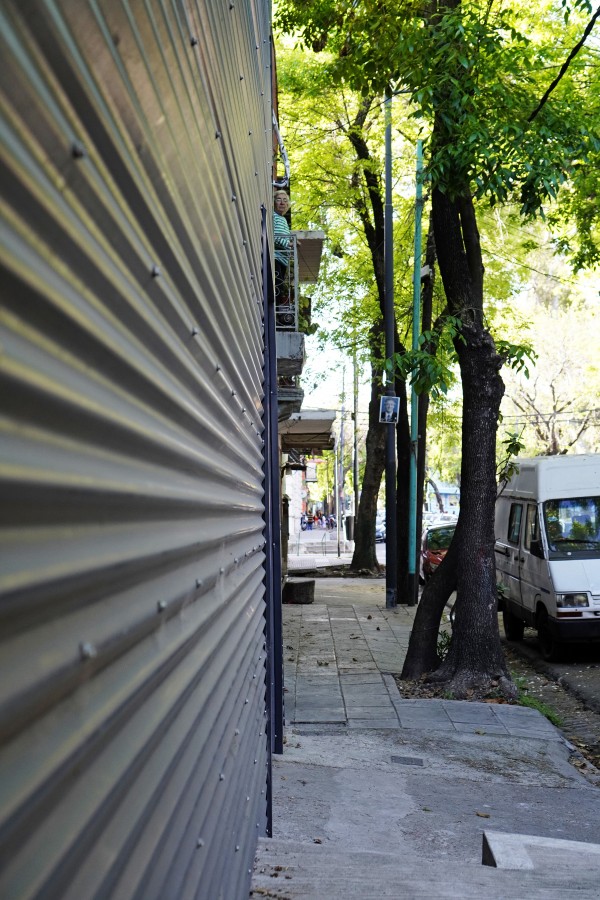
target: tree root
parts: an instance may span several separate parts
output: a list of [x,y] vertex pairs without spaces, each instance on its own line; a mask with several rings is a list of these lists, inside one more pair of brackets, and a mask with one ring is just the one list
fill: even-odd
[[457,671],[449,671],[443,664],[440,668],[426,677],[424,682],[443,689],[446,695],[450,695],[454,699],[482,700],[489,699],[503,699],[509,701],[516,701],[517,689],[508,674],[504,672],[492,674],[486,672],[461,669]]

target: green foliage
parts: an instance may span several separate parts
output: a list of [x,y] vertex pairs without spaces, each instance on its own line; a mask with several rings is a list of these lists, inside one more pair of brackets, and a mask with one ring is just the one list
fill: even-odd
[[515,458],[518,457],[524,448],[524,444],[521,439],[523,433],[512,432],[508,432],[506,437],[500,442],[502,447],[504,447],[503,456],[497,467],[497,481],[502,491],[510,479],[518,472],[519,466]]
[[544,716],[554,725],[560,729],[563,725],[563,721],[557,712],[542,701],[535,697],[531,696],[528,692],[526,679],[521,676],[517,676],[513,673],[511,673],[513,681],[517,689],[517,701],[519,705],[537,710]]
[[600,144],[597,104],[594,100],[593,52],[582,49],[543,104],[539,105],[551,81],[580,37],[591,7],[587,0],[538,0],[537,4],[514,3],[509,6],[471,0],[427,14],[420,3],[406,0],[390,5],[373,0],[279,0],[276,25],[296,34],[303,44],[327,57],[328,75],[364,95],[382,94],[387,87],[396,86],[406,95],[426,139],[435,123],[435,140],[428,145],[428,179],[452,198],[469,192],[492,203],[518,202],[525,217],[544,213],[544,206],[554,201],[567,183],[576,184],[597,160]]
[[446,657],[448,653],[452,637],[451,632],[444,630],[440,630],[438,634],[437,647],[437,655],[442,662]]
[[423,332],[419,337],[417,349],[395,354],[385,364],[386,371],[393,376],[399,375],[405,381],[409,380],[417,394],[428,393],[434,401],[441,400],[455,383],[455,377],[452,366],[455,361],[454,341],[465,342],[461,332],[462,322],[455,316],[445,316],[440,322],[439,330]]
[[521,343],[514,343],[496,337],[495,342],[496,348],[504,363],[516,372],[522,372],[525,377],[529,378],[529,372],[528,363],[534,363],[539,356],[529,344]]

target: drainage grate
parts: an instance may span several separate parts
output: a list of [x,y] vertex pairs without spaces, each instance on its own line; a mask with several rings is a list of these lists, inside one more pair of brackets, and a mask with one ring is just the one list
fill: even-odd
[[413,766],[423,766],[423,761],[421,758],[398,756],[391,756],[391,762],[402,765]]

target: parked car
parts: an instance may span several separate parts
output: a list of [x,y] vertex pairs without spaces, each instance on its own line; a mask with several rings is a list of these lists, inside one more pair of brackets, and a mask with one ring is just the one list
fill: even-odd
[[378,519],[376,520],[375,537],[376,542],[386,542],[386,526],[385,519],[382,520]]
[[444,558],[452,540],[456,527],[456,522],[431,525],[425,529],[422,536],[421,551],[420,579],[422,583],[428,580]]

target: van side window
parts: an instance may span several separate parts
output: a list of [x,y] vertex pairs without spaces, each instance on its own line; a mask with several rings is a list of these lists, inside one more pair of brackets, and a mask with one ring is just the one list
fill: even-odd
[[526,527],[524,539],[524,546],[529,550],[532,540],[539,540],[539,524],[537,507],[533,505],[528,505],[526,517]]
[[509,519],[508,534],[507,538],[510,543],[517,544],[519,543],[519,539],[522,515],[522,504],[513,504],[511,506]]

